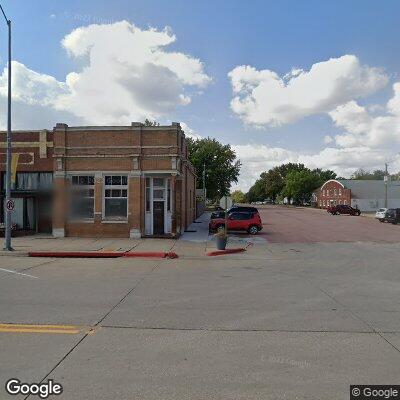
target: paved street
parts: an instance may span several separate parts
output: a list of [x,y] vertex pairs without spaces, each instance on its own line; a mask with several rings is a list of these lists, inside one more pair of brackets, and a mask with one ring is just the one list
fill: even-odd
[[400,225],[396,226],[386,223],[381,223],[370,216],[361,215],[361,217],[345,215],[339,215],[333,216],[324,210],[311,208],[304,208],[280,206],[258,206],[265,227],[260,235],[273,243],[294,243],[331,242],[362,242],[366,241],[377,242],[391,242],[395,243],[400,241]]
[[[204,256],[205,243],[185,241],[165,241],[165,248],[172,247],[183,255],[177,259],[54,259],[1,256],[0,262],[0,399],[17,398],[5,395],[4,382],[14,376],[27,383],[52,378],[63,385],[64,391],[60,399],[322,399],[349,399],[349,384],[397,383],[400,364],[400,243],[360,240],[365,230],[359,230],[354,243],[333,243],[331,236],[321,236],[315,241],[316,232],[308,232],[319,225],[329,229],[329,222],[343,221],[395,232],[400,227],[381,224],[369,218],[332,217],[318,211],[298,209],[269,208],[261,212],[266,223],[265,240],[256,242],[246,253],[213,258]],[[157,242],[148,241],[140,244],[149,248]],[[300,228],[299,240],[291,239]],[[303,225],[311,214],[313,223]]]

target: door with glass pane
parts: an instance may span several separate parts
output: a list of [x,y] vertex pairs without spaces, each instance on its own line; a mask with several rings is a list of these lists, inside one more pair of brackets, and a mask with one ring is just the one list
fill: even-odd
[[171,233],[171,200],[170,179],[162,177],[148,177],[146,180],[145,205],[146,203],[145,216],[145,231],[146,235],[161,235]]

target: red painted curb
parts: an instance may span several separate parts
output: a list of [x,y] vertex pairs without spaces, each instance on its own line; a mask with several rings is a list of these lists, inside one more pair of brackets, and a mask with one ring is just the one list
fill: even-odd
[[174,252],[170,252],[166,253],[166,258],[175,259],[175,258],[179,258],[178,254]]
[[207,253],[207,256],[217,256],[227,254],[237,253],[244,252],[247,250],[244,248],[232,248],[234,249],[230,249],[220,250],[214,251]]
[[165,258],[167,257],[167,253],[165,252],[127,252],[123,254],[123,257],[142,257],[161,258]]
[[71,251],[59,252],[44,251],[42,252],[28,252],[29,257],[53,257],[58,258],[56,257],[65,258],[118,258],[123,256],[125,254],[122,252],[78,252],[80,251],[75,252]]
[[171,259],[180,257],[176,253],[172,252],[107,252],[93,251],[89,252],[77,251],[66,251],[62,252],[52,251],[42,251],[38,252],[28,252],[29,257],[35,257],[68,258],[114,258],[125,257],[132,258],[136,257],[161,258],[171,258]]

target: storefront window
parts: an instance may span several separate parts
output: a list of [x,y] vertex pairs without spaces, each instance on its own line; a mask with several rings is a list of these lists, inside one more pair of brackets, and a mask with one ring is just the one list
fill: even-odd
[[128,182],[127,176],[107,175],[109,176],[105,176],[104,195],[104,218],[114,220],[127,220]]
[[71,176],[71,186],[70,209],[70,215],[72,219],[94,219],[94,176],[90,175],[85,175],[83,176]]

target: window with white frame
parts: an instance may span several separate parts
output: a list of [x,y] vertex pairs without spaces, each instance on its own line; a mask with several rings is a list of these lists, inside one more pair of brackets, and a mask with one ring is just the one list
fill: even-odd
[[322,193],[323,196],[325,196],[325,190],[323,190]]
[[335,187],[334,192],[335,197],[337,195],[337,191]]
[[93,219],[94,215],[94,175],[75,175],[70,177],[70,219]]
[[339,196],[343,195],[342,194],[342,190],[340,188],[339,190]]
[[127,220],[128,198],[128,177],[124,175],[104,175],[104,200],[103,215],[104,219],[109,220]]

